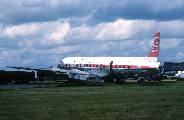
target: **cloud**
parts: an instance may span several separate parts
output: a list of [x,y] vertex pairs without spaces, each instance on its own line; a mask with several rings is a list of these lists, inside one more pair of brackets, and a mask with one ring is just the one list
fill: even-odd
[[[160,43],[162,51],[163,50],[172,49],[178,47],[180,46],[178,45],[181,45],[184,40],[183,38],[166,38],[162,39],[161,37],[161,42]],[[184,45],[184,44],[183,43],[183,45]]]
[[153,34],[157,32],[161,32],[161,36],[163,36],[166,38],[170,38],[175,37],[180,38],[184,37],[182,33],[183,30],[184,32],[184,22],[181,20],[169,21],[165,22],[152,20],[131,20],[119,19],[113,22],[105,23],[101,23],[95,26],[88,26],[85,24],[81,25],[83,26],[75,27],[71,27],[69,21],[70,23],[70,19],[58,19],[60,20],[49,22],[34,22],[26,24],[25,23],[18,25],[10,26],[4,27],[6,28],[1,27],[2,34],[3,33],[0,38],[9,38],[18,40],[18,45],[23,45],[23,43],[26,43],[25,40],[31,45],[31,44],[38,45],[38,44],[43,46],[54,45],[70,44],[74,43],[79,44],[83,41],[86,40],[118,40],[133,39],[137,39],[152,38]]
[[41,45],[42,44],[45,45],[46,44],[50,44],[48,45],[55,44],[62,44],[64,41],[64,36],[66,35],[70,28],[70,26],[68,22],[64,22],[66,23],[61,23],[57,24],[57,30],[56,31],[51,33],[52,34],[46,35],[45,36],[46,41],[42,41]]
[[155,12],[166,11],[170,10],[181,9],[184,5],[184,1],[182,0],[171,0],[166,2],[165,0],[159,0],[155,1],[150,1],[152,2],[149,1],[151,5],[151,10]]
[[61,18],[62,19],[66,19],[72,17],[82,17],[86,16],[94,10],[93,7],[93,1],[91,6],[89,3],[91,3],[89,1],[79,0],[51,0],[53,1],[47,0],[12,0],[11,2],[7,1],[0,1],[0,5],[2,6],[0,9],[1,16],[3,16],[3,19],[0,19],[0,22],[2,22],[6,24],[17,24],[33,22],[44,22],[55,21]]
[[[99,25],[98,26],[98,27],[102,27],[102,29],[99,33],[95,38],[97,40],[116,40],[129,39],[134,38],[137,34],[138,33],[142,31],[142,32],[144,31],[151,30],[149,29],[153,27],[153,25],[154,21],[150,21],[136,20],[125,20],[121,19],[114,22],[108,23],[103,23]],[[140,34],[139,38],[141,36]]]
[[[49,22],[40,22],[36,23],[36,22],[26,24],[24,23],[20,25],[8,26],[4,28],[2,26],[0,30],[4,33],[0,37],[6,39],[9,41],[14,43],[13,45],[21,48],[30,47],[36,48],[45,47],[53,48],[57,47],[61,45],[76,45],[80,44],[89,43],[86,41],[92,41],[96,40],[99,41],[103,40],[108,41],[121,40],[119,41],[125,40],[129,40],[133,39],[136,40],[147,39],[152,41],[153,35],[157,32],[161,32],[161,40],[163,35],[167,39],[172,38],[174,42],[174,39],[173,37],[182,38],[184,37],[182,33],[184,30],[184,22],[181,20],[164,22],[160,21],[150,20],[131,20],[119,19],[114,22],[105,23],[101,23],[95,26],[90,26],[84,25],[77,27],[71,27],[68,19],[60,20]],[[2,44],[3,46],[3,41]]]
[[[12,25],[33,22],[44,22],[55,21],[59,19],[62,19],[79,18],[77,19],[84,18],[87,16],[92,15],[90,20],[86,21],[86,25],[96,25],[102,22],[112,22],[118,19],[126,19],[133,20],[138,19],[151,20],[155,19],[161,21],[171,20],[184,19],[182,15],[184,12],[184,1],[180,0],[172,0],[168,1],[164,0],[158,0],[150,1],[144,0],[140,1],[130,0],[123,0],[119,1],[109,0],[103,1],[105,0],[95,0],[91,1],[81,0],[28,0],[13,0],[11,1],[0,1],[0,22],[4,23],[5,25],[12,24]],[[74,20],[70,22],[75,22]]]
[[4,30],[4,36],[6,37],[7,36],[12,38],[16,38],[14,37],[19,35],[22,36],[26,36],[32,34],[36,34],[34,33],[38,32],[38,26],[40,26],[40,25],[36,23],[37,24],[26,24],[28,25],[24,24],[16,26],[8,27]]
[[169,21],[157,22],[157,26],[154,26],[158,28],[161,32],[162,30],[162,35],[165,37],[171,37],[178,38],[182,38],[184,37],[182,33],[182,32],[184,29],[184,21],[182,20],[172,20],[174,21]]
[[59,19],[58,21],[48,22],[40,22],[36,23],[36,22],[26,24],[24,23],[20,25],[8,26],[5,28],[1,30],[3,34],[0,36],[3,38],[9,38],[9,41],[12,41],[13,39],[17,41],[17,45],[20,47],[24,47],[24,45],[28,45],[28,46],[32,45],[41,46],[56,45],[61,45],[64,41],[64,37],[67,33],[70,28],[70,26],[67,20],[63,20]]
[[94,33],[93,31],[92,33],[92,30],[93,28],[88,27],[84,25],[79,27],[73,28],[70,29],[65,37],[66,40],[72,40],[72,42],[75,42],[79,40],[79,41],[82,40],[90,40],[88,39],[92,40],[94,36],[93,37]]
[[81,49],[81,45],[76,45],[74,46],[61,46],[54,48],[50,51],[50,54],[63,54],[70,53],[75,51],[75,52],[79,50],[80,47]]
[[148,20],[164,21],[171,20],[184,19],[184,17],[181,15],[184,14],[184,1],[180,0],[175,1],[173,0],[168,1],[170,2],[163,0],[157,0],[151,1],[143,0],[139,1],[131,0],[121,0],[123,1],[110,2],[110,4],[109,5],[105,7],[101,7],[95,10],[97,11],[94,15],[91,21],[91,24],[96,23],[107,22],[111,22],[116,20],[120,18],[122,19],[133,20],[137,19]]
[[52,49],[36,49],[29,47],[31,48],[26,48],[14,50],[15,49],[9,49],[1,48],[1,52],[0,53],[1,57],[0,59],[1,63],[3,63],[0,67],[3,67],[7,65],[14,66],[25,66],[40,67],[44,67],[53,65],[50,63],[52,63],[56,66],[60,61],[62,56],[67,54],[70,53],[75,52],[81,49],[81,45],[77,45],[75,46],[62,46],[56,47]]
[[182,60],[184,55],[184,53],[183,52],[179,52],[176,56],[175,59],[180,60]]

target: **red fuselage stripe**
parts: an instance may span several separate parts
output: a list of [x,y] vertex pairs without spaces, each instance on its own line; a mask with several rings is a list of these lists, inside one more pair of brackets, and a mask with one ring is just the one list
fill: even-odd
[[[75,67],[82,68],[80,67],[87,68],[110,68],[110,65],[96,64],[65,64],[65,67]],[[116,69],[123,68],[127,69],[128,67],[128,69],[139,68],[158,68],[156,67],[145,66],[131,65],[112,65],[112,68],[118,68]]]

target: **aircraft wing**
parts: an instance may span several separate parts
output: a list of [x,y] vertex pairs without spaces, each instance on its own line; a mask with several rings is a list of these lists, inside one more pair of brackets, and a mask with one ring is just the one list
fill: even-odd
[[88,79],[90,76],[95,77],[95,75],[89,72],[80,70],[78,69],[62,69],[54,67],[48,68],[36,68],[24,67],[8,66],[4,66],[7,68],[12,68],[17,69],[32,70],[37,71],[38,77],[42,77],[42,79],[45,77],[61,77],[59,76],[63,77],[62,76],[66,77],[67,76],[66,80],[67,79],[70,78],[80,80],[88,80]]
[[10,68],[19,69],[17,70],[21,69],[28,70],[41,71],[52,71],[60,73],[64,73],[68,72],[63,69],[55,68],[37,68],[23,67],[9,66],[5,66],[5,68]]

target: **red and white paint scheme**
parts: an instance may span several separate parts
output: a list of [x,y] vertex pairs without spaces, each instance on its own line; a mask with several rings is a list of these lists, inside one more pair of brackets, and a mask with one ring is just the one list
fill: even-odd
[[[159,32],[154,35],[154,43],[153,41],[151,52],[145,57],[70,57],[64,58],[61,62],[63,67],[68,68],[72,68],[81,70],[85,71],[84,70],[100,77],[106,76],[113,71],[115,73],[126,73],[130,72],[139,76],[143,75],[147,75],[151,74],[158,73],[158,68],[160,64],[159,59],[159,48],[160,36],[160,32]],[[95,68],[96,70],[98,72],[95,72]]]

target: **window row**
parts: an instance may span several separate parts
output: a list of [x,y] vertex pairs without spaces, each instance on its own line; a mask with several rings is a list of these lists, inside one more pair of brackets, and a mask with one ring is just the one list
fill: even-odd
[[[65,67],[85,67],[98,68],[110,68],[110,65],[94,64],[65,64]],[[138,66],[134,65],[112,65],[112,68],[129,68],[127,69],[132,68],[140,68]]]

